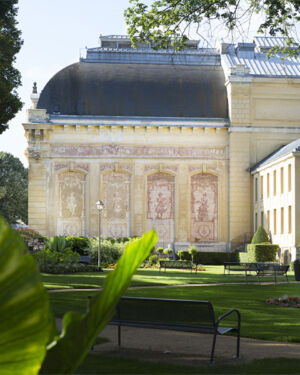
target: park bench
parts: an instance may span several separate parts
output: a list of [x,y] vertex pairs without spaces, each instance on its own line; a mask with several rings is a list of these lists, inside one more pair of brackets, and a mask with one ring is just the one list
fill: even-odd
[[256,263],[257,267],[257,276],[260,283],[260,277],[270,276],[274,276],[274,280],[276,284],[277,278],[281,276],[282,276],[286,277],[286,281],[288,282],[288,278],[287,273],[289,269],[289,265],[285,265],[277,263]]
[[287,273],[290,266],[277,263],[265,262],[238,263],[236,262],[224,262],[224,275],[227,269],[227,275],[230,275],[230,272],[241,272],[245,273],[246,280],[248,283],[248,276],[257,276],[259,283],[261,277],[270,276],[274,276],[275,283],[277,282],[277,278],[281,276],[285,276],[288,283],[288,278]]
[[82,255],[81,254],[79,261],[79,263],[85,264],[89,264],[87,265],[91,264],[91,258],[90,256]]
[[[160,260],[159,263],[159,270],[160,272],[163,267],[165,272],[166,272],[166,269],[188,269],[192,272],[194,266],[192,262],[190,261],[182,261],[164,260]],[[197,273],[197,266],[195,266],[195,270]]]
[[[118,345],[121,346],[121,326],[181,331],[186,332],[205,333],[213,335],[212,347],[210,357],[211,364],[214,359],[214,354],[217,335],[222,335],[231,332],[235,332],[237,336],[236,357],[239,358],[240,338],[240,314],[238,310],[232,309],[215,319],[214,309],[211,303],[207,301],[167,299],[131,297],[122,297],[118,303],[116,314],[108,324],[118,326]],[[232,313],[237,315],[236,327],[220,326],[221,321]]]

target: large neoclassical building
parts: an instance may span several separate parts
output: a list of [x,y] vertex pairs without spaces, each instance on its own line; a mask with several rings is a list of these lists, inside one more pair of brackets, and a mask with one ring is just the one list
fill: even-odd
[[[102,215],[102,234],[114,237],[139,235],[153,227],[157,230],[161,245],[171,244],[178,249],[194,243],[199,250],[230,251],[260,224],[267,226],[266,215],[274,215],[274,208],[265,208],[257,191],[264,182],[259,176],[265,173],[262,162],[281,147],[287,145],[300,137],[300,59],[280,59],[279,55],[268,59],[266,53],[275,45],[284,43],[284,39],[257,37],[252,43],[220,44],[214,49],[200,49],[197,41],[189,41],[185,49],[179,52],[171,50],[152,50],[151,46],[140,44],[137,49],[131,48],[129,39],[125,36],[100,36],[100,47],[86,49],[86,55],[78,62],[66,67],[51,78],[39,95],[35,89],[31,97],[33,103],[24,126],[28,140],[29,178],[29,226],[47,235],[65,234],[94,236],[98,234],[98,212],[95,203],[101,198],[105,206]],[[300,232],[296,233],[296,220],[300,213],[300,205],[292,203],[290,215],[294,227],[280,238],[281,228],[276,232],[276,240],[295,257],[295,246],[300,240]],[[295,197],[297,171],[292,162],[291,170],[281,173],[291,173],[292,189]],[[268,224],[271,235],[275,226]],[[281,212],[280,203],[275,213]]]

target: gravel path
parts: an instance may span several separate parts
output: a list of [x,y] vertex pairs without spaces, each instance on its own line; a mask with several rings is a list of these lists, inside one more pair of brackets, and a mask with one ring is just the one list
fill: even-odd
[[[170,362],[175,364],[190,365],[195,366],[208,364],[212,342],[212,335],[161,330],[157,330],[127,327],[122,327],[122,347],[118,349],[117,342],[117,327],[113,326],[107,326],[99,336],[108,338],[109,342],[94,347],[95,353],[103,353],[130,358],[137,358],[143,360]],[[236,362],[250,361],[255,359],[272,358],[299,358],[300,354],[300,343],[293,343],[269,341],[241,338],[240,351],[240,360]],[[236,349],[236,338],[232,336],[218,336],[217,341],[215,355],[215,363],[234,363],[233,359]]]

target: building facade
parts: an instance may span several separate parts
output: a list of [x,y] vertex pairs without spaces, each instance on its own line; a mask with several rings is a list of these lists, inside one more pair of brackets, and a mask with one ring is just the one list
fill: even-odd
[[[285,43],[281,38],[255,38],[254,43],[221,44],[215,49],[201,49],[196,41],[189,41],[185,50],[178,52],[169,50],[157,51],[143,44],[132,50],[127,36],[100,36],[100,47],[89,49],[79,62],[67,67],[52,77],[40,94],[34,90],[27,120],[24,126],[28,140],[29,178],[29,226],[47,235],[68,234],[93,236],[98,234],[98,215],[96,203],[100,198],[106,205],[102,215],[102,231],[104,236],[121,237],[141,234],[153,227],[158,231],[160,245],[165,246],[170,243],[177,249],[193,244],[201,251],[230,251],[243,241],[245,234],[253,231],[257,212],[250,169],[280,147],[298,139],[300,132],[300,60],[294,59],[281,60],[279,55],[268,60],[266,53],[274,44]],[[290,244],[289,251],[295,248],[296,237]]]

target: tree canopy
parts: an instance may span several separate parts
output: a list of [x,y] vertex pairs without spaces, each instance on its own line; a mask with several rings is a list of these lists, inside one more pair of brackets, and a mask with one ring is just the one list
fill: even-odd
[[21,220],[26,224],[28,215],[27,211],[28,203],[28,176],[27,169],[25,168],[20,160],[9,153],[0,152],[0,213],[6,220],[9,224],[15,223],[19,220]]
[[232,30],[244,23],[246,17],[249,21],[254,13],[265,17],[260,23],[257,31],[266,33],[272,36],[279,35],[287,37],[287,47],[283,48],[283,52],[289,55],[295,55],[299,53],[300,47],[292,38],[292,32],[296,23],[300,21],[300,0],[236,0],[162,0],[152,1],[150,5],[145,4],[140,0],[130,0],[131,6],[125,10],[125,17],[128,28],[128,32],[133,43],[136,44],[137,40],[150,42],[154,48],[163,48],[172,47],[178,49],[183,47],[187,39],[186,32],[191,25],[196,25],[197,29],[205,22],[215,20],[223,22],[228,30]]
[[16,55],[19,51],[23,42],[21,39],[21,32],[16,27],[17,23],[16,19],[17,11],[16,3],[17,4],[19,0],[11,0],[7,1],[0,1],[0,134],[7,129],[7,124],[22,107],[22,104],[16,90],[21,84],[21,76],[19,71],[13,66],[16,59]]

